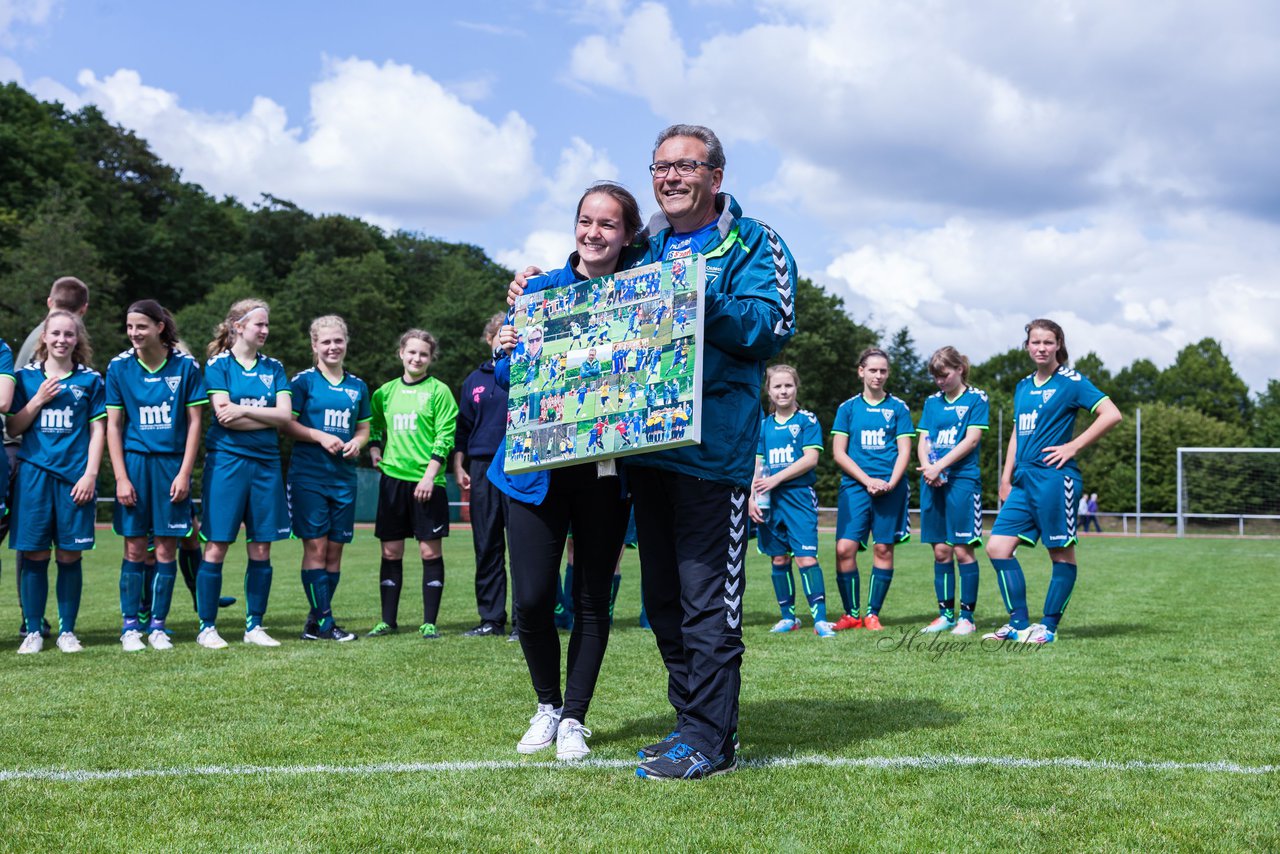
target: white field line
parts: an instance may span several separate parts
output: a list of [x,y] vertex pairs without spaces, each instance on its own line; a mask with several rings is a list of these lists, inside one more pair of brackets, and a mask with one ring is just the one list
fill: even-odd
[[[183,778],[237,776],[338,774],[347,775],[376,775],[430,773],[466,773],[531,769],[555,769],[567,771],[577,768],[592,770],[632,769],[637,765],[633,760],[589,760],[571,765],[552,761],[474,761],[345,765],[215,765],[155,768],[92,770],[50,768],[0,771],[0,782],[39,781],[82,783],[150,778]],[[984,767],[1013,770],[1061,769],[1110,772],[1195,772],[1259,776],[1280,774],[1280,765],[1249,766],[1231,762],[1117,761],[1074,758],[1052,758],[1044,759],[947,755],[908,757],[878,757],[848,758],[811,755],[805,756],[746,759],[739,764],[743,769],[764,770],[800,767],[863,768],[887,770],[932,769],[962,767]]]

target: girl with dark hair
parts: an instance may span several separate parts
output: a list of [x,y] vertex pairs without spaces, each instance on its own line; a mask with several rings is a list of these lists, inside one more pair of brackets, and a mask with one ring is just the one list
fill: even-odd
[[[843,473],[837,506],[837,581],[845,613],[835,625],[836,630],[859,628],[878,630],[882,628],[878,615],[892,581],[894,546],[910,538],[908,510],[909,486],[905,477],[914,431],[909,410],[905,403],[884,389],[891,369],[885,351],[872,347],[861,352],[857,369],[864,390],[839,406],[833,426],[833,457]],[[857,552],[867,547],[868,537],[874,537],[873,568],[865,620],[859,618],[859,576],[856,561]]]
[[[983,638],[1034,643],[1052,643],[1076,581],[1077,509],[1083,486],[1076,456],[1123,420],[1117,406],[1089,380],[1066,366],[1068,358],[1063,328],[1049,319],[1037,319],[1026,325],[1026,348],[1036,370],[1018,383],[1014,395],[1015,428],[1011,435],[999,490],[1003,503],[986,546],[1009,616],[1008,624]],[[1030,623],[1025,578],[1015,553],[1020,544],[1032,545],[1042,539],[1053,565],[1041,623]],[[1078,411],[1084,408],[1095,414],[1094,422],[1078,436],[1073,436]]]
[[54,310],[47,316],[33,362],[17,372],[8,425],[11,436],[23,435],[14,499],[11,549],[20,552],[20,588],[25,634],[18,653],[37,653],[44,647],[41,632],[48,595],[48,567],[52,546],[56,547],[56,593],[59,621],[58,649],[67,654],[83,649],[74,632],[82,586],[81,552],[93,547],[96,480],[102,457],[105,428],[104,388],[101,376],[89,366],[93,353],[81,317],[65,310]]
[[[154,300],[143,300],[130,305],[126,314],[126,334],[133,346],[109,362],[106,378],[107,444],[116,481],[113,528],[125,540],[120,579],[120,599],[123,622],[121,640],[124,652],[145,650],[144,634],[153,648],[164,651],[172,647],[166,624],[177,574],[177,541],[190,533],[192,525],[190,481],[200,443],[202,422],[199,408],[208,402],[198,364],[190,355],[177,350],[178,334],[171,314]],[[154,538],[155,570],[150,579],[150,596],[145,596],[148,535]],[[150,617],[145,626],[138,617],[144,601],[150,601]]]

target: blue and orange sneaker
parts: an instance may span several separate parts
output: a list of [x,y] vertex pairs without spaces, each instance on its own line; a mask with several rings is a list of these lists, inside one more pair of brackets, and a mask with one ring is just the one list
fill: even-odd
[[816,621],[814,624],[814,633],[822,638],[830,638],[835,636],[836,631],[833,623],[826,621]]
[[790,618],[783,617],[770,629],[770,633],[785,633],[797,630],[801,627],[801,623],[799,619],[794,617]]

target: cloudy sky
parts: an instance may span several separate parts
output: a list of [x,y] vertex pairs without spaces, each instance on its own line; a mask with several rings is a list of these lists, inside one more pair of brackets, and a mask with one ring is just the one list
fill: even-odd
[[655,209],[646,169],[655,132],[675,121],[705,123],[721,134],[729,159],[724,187],[786,238],[804,274],[843,297],[854,318],[889,332],[908,325],[922,351],[953,342],[977,360],[1018,344],[1027,318],[1050,315],[1065,326],[1073,354],[1095,349],[1113,369],[1145,356],[1163,367],[1183,345],[1209,335],[1221,341],[1237,370],[1256,391],[1280,371],[1280,4],[1267,0],[1142,4],[1095,0],[902,0],[683,0],[676,2],[517,0],[473,3],[378,0],[363,5],[283,0],[194,4],[140,0],[0,0],[0,77],[73,107],[95,102],[110,119],[137,131],[188,179],[251,203],[266,191],[317,212],[347,212],[380,224],[478,244],[508,266],[559,264],[571,246],[572,207],[585,184],[608,177],[633,187],[647,215]]

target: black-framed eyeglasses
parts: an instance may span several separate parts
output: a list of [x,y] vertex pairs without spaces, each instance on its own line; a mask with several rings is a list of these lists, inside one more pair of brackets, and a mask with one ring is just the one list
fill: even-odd
[[657,178],[666,177],[673,167],[679,176],[688,176],[693,174],[699,166],[704,166],[710,169],[716,168],[714,164],[706,161],[694,160],[679,160],[672,162],[655,162],[650,164],[649,169],[652,176]]

